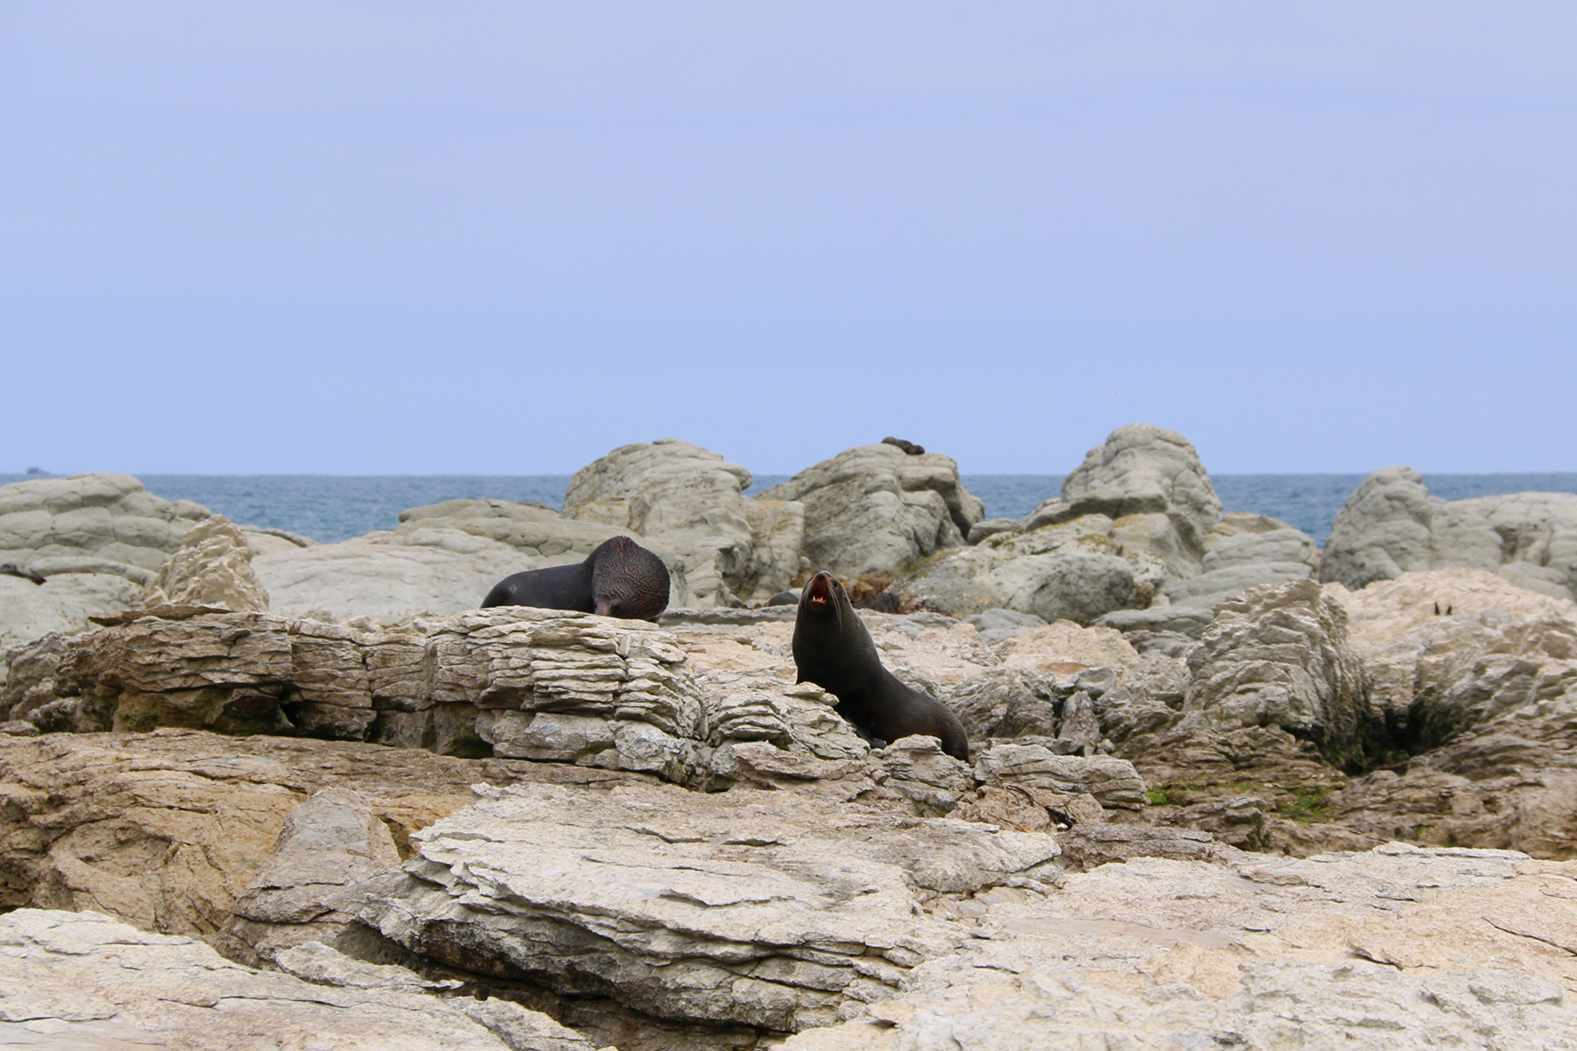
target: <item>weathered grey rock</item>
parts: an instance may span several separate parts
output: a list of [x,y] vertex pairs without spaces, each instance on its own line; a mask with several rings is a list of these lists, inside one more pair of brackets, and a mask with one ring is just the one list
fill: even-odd
[[854,447],[797,474],[789,481],[762,493],[761,500],[799,501],[804,507],[804,539],[800,553],[807,569],[827,569],[845,579],[872,573],[890,573],[939,550],[963,546],[973,526],[984,519],[983,503],[963,488],[954,459],[938,453],[908,455],[893,445],[880,444]]
[[1429,748],[1479,724],[1556,697],[1577,682],[1577,604],[1524,590],[1485,570],[1451,569],[1409,574],[1353,592],[1333,588],[1333,594],[1349,613],[1354,650],[1362,657],[1372,681],[1374,703],[1414,749]]
[[1577,1021],[1577,981],[1570,948],[1577,945],[1577,912],[1562,889],[1573,877],[1572,863],[1535,862],[1510,851],[1426,850],[1395,844],[1367,854],[1327,854],[1298,861],[1251,856],[1229,866],[1151,857],[1068,876],[1061,890],[1046,896],[1000,888],[982,896],[977,921],[993,933],[958,953],[916,967],[903,992],[838,1026],[801,1032],[780,1045],[786,1051],[999,1051],[1004,1048],[1349,1047],[1384,1051],[1454,1045],[1479,1049],[1570,1046]]
[[[448,754],[513,756],[649,770],[684,779],[697,763],[690,744],[704,738],[704,702],[672,637],[646,624],[575,613],[510,607],[366,630],[263,613],[200,614],[180,619],[146,616],[62,642],[53,677],[55,694],[74,706],[65,728],[82,731],[182,726],[236,733],[295,733],[423,747]],[[574,732],[590,716],[587,733]]]
[[394,620],[420,613],[442,614],[477,608],[491,587],[508,574],[540,566],[507,544],[456,529],[422,527],[403,532],[381,531],[348,540],[255,557],[251,565],[268,594],[273,612],[322,620],[352,621],[361,618]]
[[[258,971],[224,960],[210,947],[189,938],[146,933],[101,914],[22,909],[0,917],[0,983],[7,991],[0,1012],[0,1044],[50,1051],[90,1051],[155,1047],[201,1051],[258,1051],[266,1046],[379,1051],[501,1051],[527,1046],[506,1038],[508,1022],[523,1026],[531,1013],[516,1005],[475,1012],[411,988],[307,982],[287,973]],[[543,1033],[560,1028],[541,1018]]]
[[1045,835],[1015,833],[948,819],[924,820],[789,791],[757,792],[740,787],[720,796],[637,786],[591,795],[543,786],[502,791],[412,837],[419,853],[406,867],[407,878],[361,910],[363,920],[414,952],[460,961],[484,974],[507,970],[532,974],[560,994],[613,993],[621,1002],[652,1015],[676,1021],[744,1024],[782,1032],[835,1022],[844,1007],[891,996],[917,963],[954,952],[968,936],[956,926],[919,910],[925,897],[966,896],[1005,881],[1057,880],[1055,840]]
[[[1018,536],[1001,533],[977,546],[958,551],[926,567],[921,575],[904,583],[901,590],[911,601],[953,616],[966,617],[992,609],[1006,609],[1034,615],[1046,621],[1065,619],[1085,624],[1113,610],[1146,605],[1154,585],[1138,583],[1145,567],[1117,555],[1111,539],[1112,521],[1102,516],[1092,516]],[[1164,579],[1164,573],[1157,571],[1154,580]]]
[[988,645],[994,645],[1022,633],[1029,628],[1043,626],[1046,622],[1039,616],[1014,610],[994,608],[982,611],[965,619],[981,633],[982,640]]
[[674,606],[728,606],[737,601],[760,601],[789,586],[800,567],[799,554],[804,528],[803,508],[790,499],[748,499],[741,494],[752,482],[748,470],[726,461],[718,454],[672,438],[620,447],[577,472],[566,491],[564,516],[626,529],[643,537],[685,581],[685,592],[675,597]]
[[168,604],[217,608],[238,611],[267,611],[270,599],[251,566],[254,552],[242,532],[224,516],[214,515],[194,525],[183,537],[181,546],[165,563],[156,580],[147,587],[140,599],[145,606]]
[[232,914],[218,938],[219,949],[229,958],[253,966],[276,961],[279,953],[309,942],[333,942],[352,919],[354,910],[363,901],[355,885],[381,871],[397,868],[402,858],[388,828],[378,816],[376,804],[359,793],[338,786],[320,790],[290,811],[280,832],[274,852],[234,904]]
[[1125,633],[1137,631],[1158,632],[1176,632],[1195,639],[1201,638],[1213,618],[1213,610],[1196,606],[1181,605],[1177,606],[1154,606],[1141,610],[1117,610],[1097,618],[1091,626],[1114,628]]
[[[50,576],[42,587],[15,577],[0,575],[0,658],[7,651],[35,641],[51,633],[73,633],[92,629],[90,617],[97,613],[129,609],[137,599],[141,590],[138,584],[117,573],[73,574]],[[4,663],[0,660],[0,682],[4,682]]]
[[1560,598],[1577,598],[1577,493],[1525,493],[1448,502],[1429,494],[1417,472],[1404,466],[1375,471],[1348,499],[1334,524],[1319,578],[1358,589],[1374,581],[1394,579],[1404,573],[1455,567],[1485,569],[1498,573],[1519,586]]
[[1114,430],[1103,445],[1090,450],[1083,463],[1064,479],[1060,499],[1048,501],[1025,518],[1026,531],[1092,514],[1100,514],[1115,519],[1133,515],[1165,514],[1175,534],[1181,556],[1198,561],[1207,550],[1207,537],[1221,519],[1221,504],[1194,447],[1179,433],[1144,424],[1133,424]]
[[194,522],[209,517],[207,509],[188,501],[169,502],[147,492],[136,478],[122,474],[96,473],[25,481],[0,486],[0,561],[28,564],[36,560],[92,556],[110,564],[123,564],[157,572]]
[[426,529],[454,529],[508,545],[541,567],[584,561],[601,543],[615,536],[634,536],[630,530],[594,521],[583,521],[566,517],[546,505],[531,502],[517,503],[494,499],[456,499],[401,511],[395,533],[404,536]]
[[1317,573],[1320,559],[1319,549],[1308,535],[1266,516],[1227,515],[1207,539],[1211,546],[1203,558],[1199,576],[1167,583],[1164,591],[1171,603],[1213,608],[1228,598],[1260,585],[1310,577]]
[[188,501],[169,502],[145,491],[137,478],[118,474],[101,473],[31,480],[0,486],[0,563],[12,563],[48,579],[42,587],[16,577],[0,576],[0,649],[33,641],[50,632],[73,632],[88,629],[90,614],[125,610],[137,601],[137,586],[149,583],[195,522],[208,517],[208,510]]
[[1349,642],[1345,609],[1310,579],[1257,588],[1222,605],[1199,647],[1188,657],[1191,678],[1184,711],[1217,729],[1273,725],[1316,743],[1331,754],[1342,753],[1356,746],[1360,727],[1371,718],[1368,677]]
[[983,784],[1037,786],[1058,792],[1089,794],[1107,809],[1141,810],[1146,804],[1146,785],[1130,761],[1108,756],[1083,757],[1058,753],[1051,739],[1021,737],[1011,741],[994,741],[975,758],[975,778]]
[[1018,519],[1002,518],[995,518],[973,523],[966,537],[967,544],[977,545],[989,537],[1004,533],[1016,535],[1023,532],[1023,525]]

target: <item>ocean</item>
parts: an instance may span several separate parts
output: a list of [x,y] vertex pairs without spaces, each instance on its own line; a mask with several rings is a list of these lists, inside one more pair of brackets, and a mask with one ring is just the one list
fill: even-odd
[[[456,498],[494,498],[512,501],[534,501],[560,508],[571,475],[486,476],[144,475],[140,478],[149,491],[167,499],[191,499],[237,522],[287,530],[325,543],[396,526],[400,510]],[[1340,507],[1366,474],[1225,474],[1211,477],[1225,510],[1262,513],[1287,521],[1323,544]],[[965,475],[961,477],[966,488],[984,501],[987,517],[1021,518],[1045,499],[1059,494],[1063,475]],[[1577,492],[1577,473],[1423,475],[1430,493],[1451,500],[1524,491]],[[753,495],[789,479],[782,475],[757,475],[748,493]],[[25,480],[24,474],[0,474],[0,484]]]

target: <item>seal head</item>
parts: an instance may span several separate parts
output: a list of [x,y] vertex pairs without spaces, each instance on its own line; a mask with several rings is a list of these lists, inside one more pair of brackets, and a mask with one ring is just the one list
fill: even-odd
[[854,608],[842,583],[824,569],[808,581],[801,595],[791,644],[800,682],[810,681],[839,698],[835,709],[873,748],[912,734],[935,736],[947,754],[968,762],[968,737],[959,719],[946,705],[904,684],[882,665],[874,642]]

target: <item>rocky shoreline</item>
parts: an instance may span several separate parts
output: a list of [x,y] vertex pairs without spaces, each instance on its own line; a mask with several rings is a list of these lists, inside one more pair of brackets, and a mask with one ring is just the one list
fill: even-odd
[[[1202,462],[1182,435],[1136,424],[1116,431],[1024,520],[987,520],[949,457],[894,441],[851,449],[752,499],[747,470],[680,440],[623,446],[575,475],[563,508],[466,499],[405,511],[397,528],[330,545],[230,523],[189,502],[162,501],[126,475],[85,475],[0,486],[0,560],[26,575],[0,575],[0,853],[6,950],[0,953],[0,1038],[33,1046],[929,1049],[1078,1046],[1573,1046],[1577,1003],[1577,495],[1537,493],[1443,502],[1407,467],[1375,471],[1346,503],[1325,546],[1276,518],[1223,512]],[[822,567],[849,581],[883,661],[902,681],[950,705],[970,735],[969,765],[914,737],[873,752],[793,668],[793,608],[763,604]],[[670,566],[675,600],[657,624],[475,604],[509,572],[576,562],[614,535],[634,536]]]

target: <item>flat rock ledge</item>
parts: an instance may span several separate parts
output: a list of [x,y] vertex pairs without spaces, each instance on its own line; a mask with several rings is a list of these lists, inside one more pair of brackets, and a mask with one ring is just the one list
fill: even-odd
[[211,947],[188,938],[143,932],[103,914],[21,909],[0,918],[0,1045],[47,1051],[127,1051],[150,1048],[195,1051],[260,1051],[265,1048],[332,1049],[336,1051],[593,1051],[593,1044],[547,1017],[512,1003],[431,995],[433,985],[400,968],[356,962],[323,945],[304,946],[283,962],[311,980],[290,973],[258,971],[224,960]]
[[1053,895],[1001,888],[974,898],[983,935],[958,953],[924,962],[908,974],[903,992],[838,1026],[805,1031],[776,1046],[786,1051],[1000,1051],[1005,1048],[1343,1048],[1406,1051],[1416,1048],[1543,1049],[1577,1047],[1577,863],[1540,862],[1516,852],[1389,845],[1364,853],[1323,854],[1295,861],[1254,854],[1229,867],[1147,857],[1073,876]]
[[745,1025],[781,1034],[832,1023],[898,991],[916,964],[959,951],[971,932],[936,903],[1005,884],[1050,888],[1062,880],[1055,837],[948,819],[923,819],[797,792],[736,789],[724,795],[695,794],[667,785],[632,785],[593,795],[544,784],[478,788],[483,800],[413,836],[418,853],[397,883],[362,906],[361,920],[415,953],[486,974],[528,975],[564,996],[609,995],[648,1015],[676,1022]]

